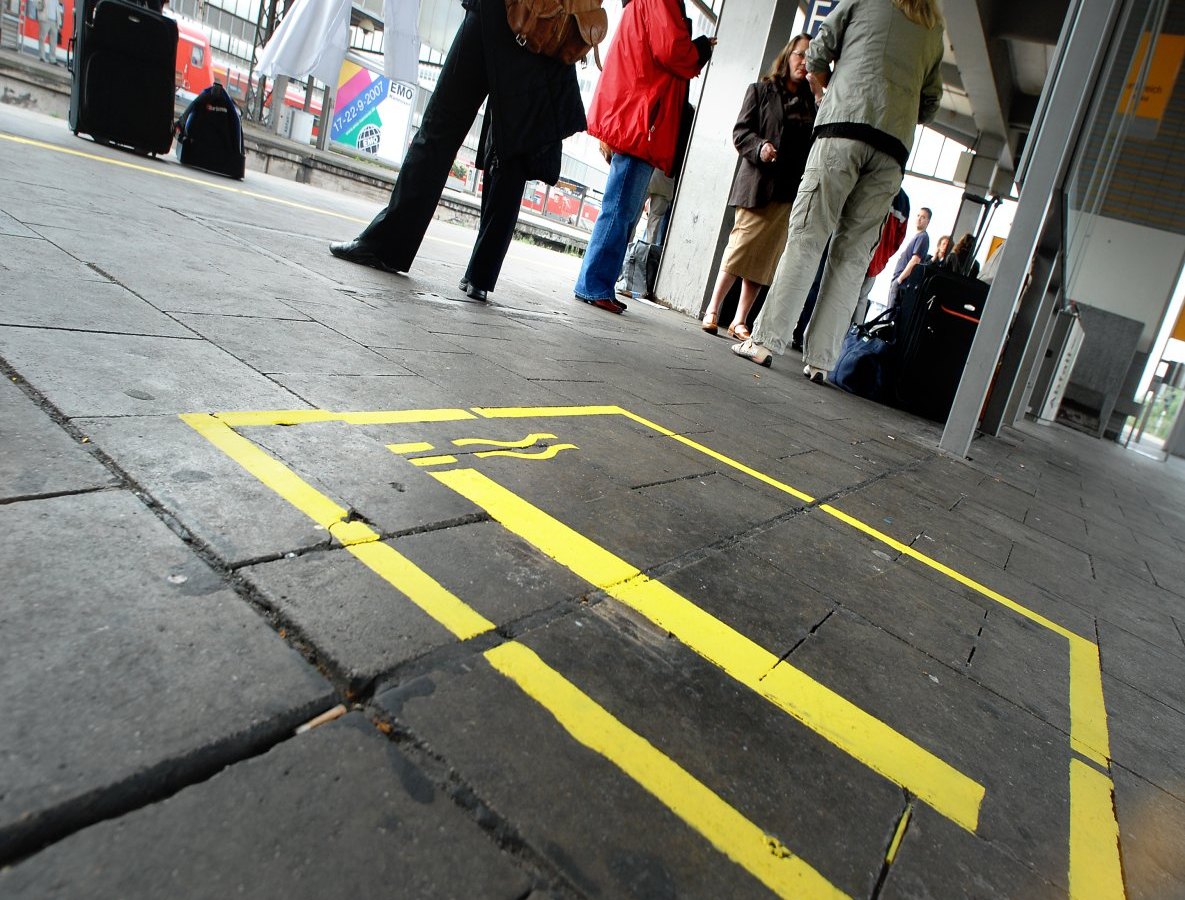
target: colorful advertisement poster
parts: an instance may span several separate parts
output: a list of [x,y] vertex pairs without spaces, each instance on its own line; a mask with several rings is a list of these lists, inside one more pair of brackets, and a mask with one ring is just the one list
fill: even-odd
[[416,86],[393,81],[348,59],[342,66],[336,96],[330,134],[332,140],[362,153],[394,163],[400,163],[404,154],[415,98]]

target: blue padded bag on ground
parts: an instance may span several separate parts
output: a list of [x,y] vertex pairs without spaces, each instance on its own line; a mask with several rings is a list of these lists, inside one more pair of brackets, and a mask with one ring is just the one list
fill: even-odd
[[894,337],[896,308],[892,307],[869,321],[851,326],[844,340],[835,367],[828,375],[828,381],[845,391],[883,403],[889,402],[895,380],[897,357]]

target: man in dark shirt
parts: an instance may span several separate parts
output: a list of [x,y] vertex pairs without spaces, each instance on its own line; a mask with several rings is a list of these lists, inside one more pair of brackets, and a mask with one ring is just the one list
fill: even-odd
[[918,212],[916,220],[917,232],[907,244],[898,257],[889,291],[888,306],[896,305],[898,292],[908,281],[916,266],[921,264],[927,258],[929,247],[929,238],[926,230],[930,222],[932,213],[929,208],[921,207]]

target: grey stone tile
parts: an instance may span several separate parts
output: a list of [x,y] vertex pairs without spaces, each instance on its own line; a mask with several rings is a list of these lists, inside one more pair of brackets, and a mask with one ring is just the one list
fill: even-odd
[[1112,760],[1118,765],[1185,802],[1185,760],[1179,750],[1185,743],[1185,714],[1110,676],[1104,675],[1104,695],[1107,709]]
[[1099,645],[1103,671],[1181,713],[1185,713],[1185,646],[1178,643],[1173,651],[1150,643],[1104,620],[1099,622]]
[[33,843],[123,810],[176,780],[206,773],[275,738],[332,704],[332,688],[139,501],[127,492],[107,492],[0,505],[0,525],[7,536],[0,548],[0,567],[8,574],[0,627],[0,679],[9,693],[8,711],[0,725],[0,756],[10,761],[13,777],[0,797],[0,846],[7,845],[6,858]]
[[[523,638],[544,660],[765,832],[783,842],[841,890],[859,897],[871,891],[902,803],[902,793],[755,694],[744,689],[673,640],[649,637],[643,642],[605,622],[595,613],[567,618]],[[548,713],[482,664],[462,672],[441,672],[381,695],[377,700],[456,765],[478,794],[522,827],[523,837],[586,895],[633,897],[768,897],[766,889],[609,762],[573,741]]]
[[1021,862],[1004,847],[958,828],[925,806],[916,805],[896,858],[889,868],[879,896],[885,900],[953,900],[957,898],[1021,897],[1027,900],[1060,900],[1066,896],[1065,889],[1044,879]]
[[986,790],[976,834],[997,845],[1050,882],[1065,886],[1065,843],[1069,825],[1066,767],[1068,736],[971,680],[964,673],[943,664],[869,624],[841,611],[827,620],[789,659],[792,664],[984,786]]
[[171,896],[219,899],[238,894],[266,898],[400,895],[421,898],[481,897],[510,899],[524,896],[533,880],[419,770],[358,713],[282,743],[263,755],[229,767],[207,781],[114,821],[89,827],[0,875],[0,889],[9,897],[157,898]]
[[175,416],[80,420],[76,423],[135,483],[231,568],[248,561],[330,545],[329,533]]
[[215,315],[178,314],[179,319],[210,341],[257,370],[267,373],[346,374],[369,375],[409,374],[407,370],[386,358],[316,322]]
[[1160,900],[1164,898],[1185,896],[1185,855],[1182,851],[1181,835],[1185,833],[1185,803],[1178,797],[1171,796],[1119,766],[1114,772],[1115,798],[1126,892],[1129,900]]
[[119,479],[109,471],[80,444],[25,396],[17,386],[7,379],[0,380],[0,501],[74,491],[91,490],[116,485]]
[[0,327],[0,355],[68,417],[139,415],[188,412],[294,408],[300,405],[294,396],[219,348],[201,341],[164,338]]

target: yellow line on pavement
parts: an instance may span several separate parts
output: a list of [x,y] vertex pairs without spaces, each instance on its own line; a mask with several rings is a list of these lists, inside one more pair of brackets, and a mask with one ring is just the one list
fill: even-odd
[[846,896],[777,839],[764,832],[639,734],[628,728],[522,644],[507,643],[484,653],[490,664],[545,708],[574,739],[609,760],[715,846],[720,852],[754,876],[778,896],[788,898],[821,898]]
[[361,224],[367,224],[369,220],[327,210],[311,205],[267,195],[225,183],[207,180],[175,171],[167,164],[152,166],[120,160],[9,134],[0,133],[0,140],[7,141],[106,164],[235,194]]
[[321,525],[351,553],[457,637],[464,640],[493,629],[493,624],[465,604],[393,548],[379,540],[379,535],[362,522],[348,520],[349,512],[311,486],[282,463],[214,417],[203,414],[184,414],[180,418],[261,482],[315,522]]
[[424,467],[458,462],[456,456],[447,455],[438,455],[414,458],[408,460],[413,466]]
[[1113,801],[1113,784],[1110,778],[1078,759],[1070,759],[1070,791],[1071,795],[1069,893],[1074,900],[1107,900],[1125,897],[1119,849],[1119,836]]
[[489,513],[495,520],[580,577],[644,615],[715,665],[878,773],[906,789],[968,831],[975,832],[984,788],[917,744],[714,617],[658,581],[651,580],[633,566],[471,468],[429,473],[436,479]]

